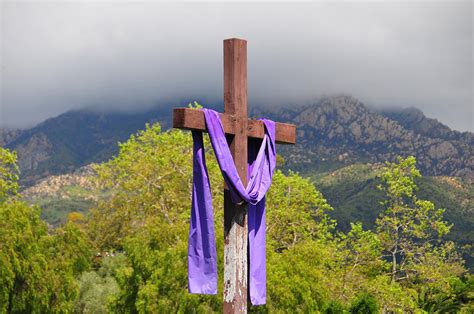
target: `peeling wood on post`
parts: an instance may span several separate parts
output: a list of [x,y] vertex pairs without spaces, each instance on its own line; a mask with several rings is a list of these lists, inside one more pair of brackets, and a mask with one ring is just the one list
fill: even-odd
[[248,271],[247,256],[248,237],[246,232],[247,224],[246,206],[240,206],[232,203],[229,190],[225,189],[224,192],[224,267],[224,313],[246,313],[247,301],[247,275]]

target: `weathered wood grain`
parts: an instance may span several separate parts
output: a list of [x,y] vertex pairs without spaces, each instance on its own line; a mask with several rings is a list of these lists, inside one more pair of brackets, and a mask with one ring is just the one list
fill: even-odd
[[[224,41],[224,113],[231,116],[230,121],[225,121],[233,127],[233,136],[228,137],[229,146],[235,165],[243,184],[247,186],[247,151],[248,147],[247,128],[248,121],[247,104],[247,41],[238,39],[229,39]],[[247,204],[240,205],[232,203],[229,191],[226,189],[224,196],[224,298],[223,313],[247,313],[248,285],[247,275],[248,271],[247,255],[248,237]]]

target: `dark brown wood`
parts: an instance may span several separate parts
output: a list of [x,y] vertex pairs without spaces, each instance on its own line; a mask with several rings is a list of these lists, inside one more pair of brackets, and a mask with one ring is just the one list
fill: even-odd
[[[206,131],[206,127],[204,115],[202,111],[198,109],[186,108],[175,108],[173,111],[173,127],[175,128],[195,130]],[[279,144],[296,144],[296,126],[292,124],[282,123],[276,122],[276,142]],[[262,121],[252,119],[248,119],[247,136],[253,138],[258,138],[262,139],[264,135],[264,126]],[[236,120],[234,115],[224,114],[220,114],[221,120],[222,121],[225,133],[231,135],[235,134],[235,122]]]
[[[235,165],[243,184],[247,186],[247,126],[248,122],[247,105],[247,41],[238,39],[229,39],[224,41],[224,113],[232,116],[233,134],[228,134],[228,142]],[[225,187],[224,200],[224,298],[223,313],[247,313],[247,251],[248,243],[247,206],[232,203],[229,191]]]

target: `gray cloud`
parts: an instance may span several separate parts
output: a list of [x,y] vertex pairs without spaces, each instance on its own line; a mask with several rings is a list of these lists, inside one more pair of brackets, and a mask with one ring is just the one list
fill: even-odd
[[105,110],[137,110],[161,102],[190,98],[216,100],[222,99],[222,42],[223,38],[238,37],[248,39],[249,73],[249,102],[270,105],[284,105],[307,102],[322,94],[344,93],[353,95],[372,106],[416,106],[427,114],[459,130],[473,130],[473,6],[471,1],[419,2],[392,2],[242,3],[210,3],[56,2],[2,2],[1,126],[26,127],[67,110],[93,106]]

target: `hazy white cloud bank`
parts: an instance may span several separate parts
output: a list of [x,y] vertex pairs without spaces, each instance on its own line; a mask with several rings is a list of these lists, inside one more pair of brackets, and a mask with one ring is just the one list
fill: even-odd
[[93,106],[105,110],[138,110],[154,104],[192,98],[219,101],[222,97],[222,42],[223,38],[238,37],[248,39],[249,69],[249,104],[284,105],[306,102],[322,94],[350,93],[372,106],[416,106],[427,114],[459,130],[473,130],[473,6],[471,1],[419,2],[391,2],[243,3],[225,3],[79,2],[2,2],[1,29],[1,95],[0,126],[25,127],[70,109]]

